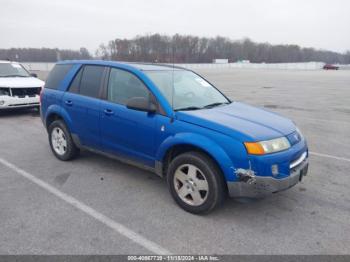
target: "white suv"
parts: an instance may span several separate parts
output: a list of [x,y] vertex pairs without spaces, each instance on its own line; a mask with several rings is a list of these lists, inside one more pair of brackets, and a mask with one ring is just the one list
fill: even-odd
[[20,108],[39,107],[40,93],[42,87],[44,86],[44,82],[36,78],[34,74],[30,74],[22,65],[16,62],[6,61],[0,61],[0,109]]

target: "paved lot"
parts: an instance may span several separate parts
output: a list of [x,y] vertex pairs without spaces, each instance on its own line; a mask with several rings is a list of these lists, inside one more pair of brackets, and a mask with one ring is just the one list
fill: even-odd
[[46,133],[37,114],[30,112],[16,112],[0,114],[0,201],[0,254],[144,254],[157,247],[176,254],[198,253],[221,254],[350,254],[350,172],[350,72],[297,71],[232,70],[211,70],[200,72],[233,99],[260,106],[292,118],[307,137],[312,154],[310,158],[310,172],[303,182],[291,189],[266,199],[246,203],[228,200],[223,207],[206,216],[198,216],[187,213],[177,207],[168,193],[165,181],[152,174],[100,156],[85,152],[75,161],[64,163],[56,160],[50,151]]

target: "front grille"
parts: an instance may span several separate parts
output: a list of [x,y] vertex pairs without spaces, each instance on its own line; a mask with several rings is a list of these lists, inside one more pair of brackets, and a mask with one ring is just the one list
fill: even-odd
[[13,97],[16,97],[23,98],[27,96],[30,97],[35,97],[35,96],[40,94],[41,88],[35,87],[37,88],[11,88],[11,93]]

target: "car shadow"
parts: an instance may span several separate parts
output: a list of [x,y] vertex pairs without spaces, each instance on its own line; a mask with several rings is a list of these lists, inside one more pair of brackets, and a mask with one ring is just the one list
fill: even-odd
[[299,193],[297,188],[292,188],[287,191],[278,193],[261,199],[232,199],[230,198],[226,199],[225,203],[211,213],[207,215],[207,219],[216,221],[229,222],[228,220],[234,221],[237,225],[244,226],[254,229],[263,230],[272,227],[272,223],[277,223],[282,226],[285,223],[290,223],[291,219],[297,221],[304,220],[304,216],[309,216],[309,212],[301,212],[300,204],[304,195]]
[[0,110],[0,118],[9,118],[21,116],[25,116],[40,117],[40,112],[38,109],[34,108],[27,109],[25,108],[20,108],[18,109],[10,109]]
[[135,166],[113,158],[108,157],[86,150],[82,150],[78,158],[73,161],[78,161],[82,163],[90,164],[92,163],[97,166],[103,166],[103,168],[108,170],[113,171],[117,170],[119,172],[112,172],[117,176],[124,176],[130,178],[137,179],[135,180],[142,179],[151,180],[166,184],[166,180],[152,172]]
[[[235,199],[227,197],[223,204],[208,214],[199,215],[205,220],[215,221],[222,220],[233,220],[242,225],[246,224],[252,227],[249,221],[255,221],[257,226],[264,222],[258,219],[264,217],[273,220],[287,220],[295,210],[299,207],[302,200],[302,196],[297,188],[293,188],[285,192],[281,192],[262,199],[251,199],[245,198]],[[163,200],[175,207],[176,205],[172,199],[168,191],[166,179],[160,177],[153,173],[116,160],[87,151],[83,151],[77,160],[82,164],[86,164],[98,166],[103,166],[104,171],[108,173],[113,173],[113,176],[121,176],[127,178],[131,184],[137,184],[141,181],[146,182],[149,190],[156,192],[161,195]],[[186,212],[178,206],[178,215],[186,217],[197,216]]]

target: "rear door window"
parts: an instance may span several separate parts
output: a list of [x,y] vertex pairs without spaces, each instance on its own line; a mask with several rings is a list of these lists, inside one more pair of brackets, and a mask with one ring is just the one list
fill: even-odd
[[79,92],[82,96],[83,95],[95,98],[98,98],[99,96],[100,91],[103,78],[104,74],[105,67],[101,66],[93,66],[88,65],[84,67],[80,81]]
[[101,88],[101,84],[103,79],[105,67],[103,66],[94,66],[86,65],[88,66],[83,66],[76,75],[70,85],[68,92],[75,93],[91,97],[98,98]]
[[55,65],[53,69],[51,71],[45,83],[45,88],[54,89],[58,89],[61,82],[72,67],[72,65],[70,64],[58,64],[60,65]]

